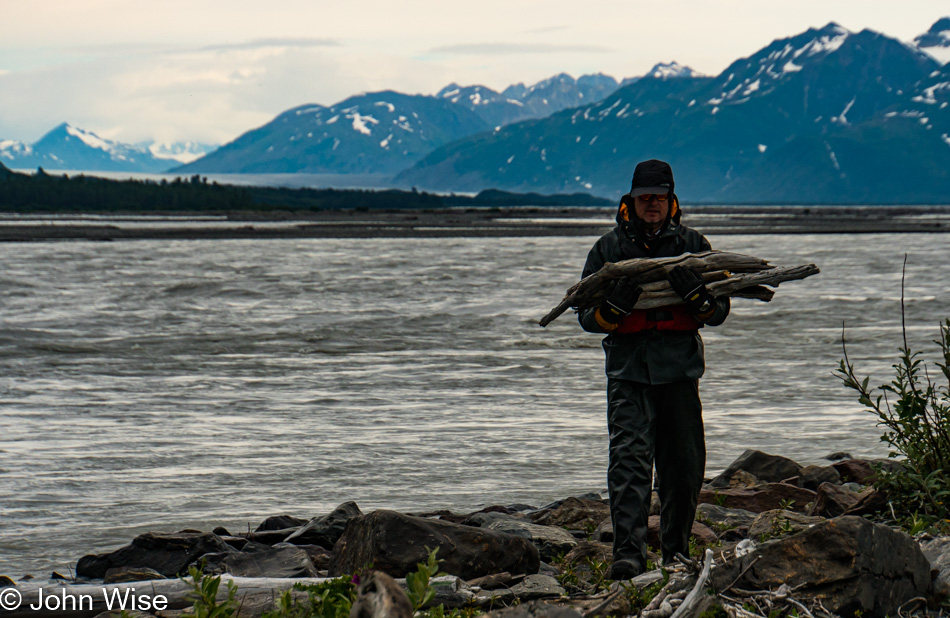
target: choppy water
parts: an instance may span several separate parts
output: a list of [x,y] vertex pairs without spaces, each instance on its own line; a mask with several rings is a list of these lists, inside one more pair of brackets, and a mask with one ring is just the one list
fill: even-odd
[[[543,330],[536,323],[578,277],[593,238],[461,239],[215,241],[5,244],[0,254],[0,573],[46,577],[52,568],[65,572],[84,552],[116,549],[141,531],[224,525],[237,532],[277,512],[314,517],[351,498],[364,509],[472,508],[489,503],[543,502],[605,487],[606,443],[603,361],[598,336],[582,332],[570,313]],[[705,331],[708,371],[702,383],[709,455],[707,473],[716,473],[747,448],[758,448],[814,464],[831,451],[846,450],[859,457],[884,455],[874,422],[831,375],[840,357],[841,321],[847,322],[851,357],[883,383],[900,344],[901,261],[908,251],[907,320],[911,346],[933,348],[940,320],[950,314],[947,235],[903,235],[712,236],[715,248],[759,255],[781,265],[815,262],[824,272],[806,281],[785,283],[771,304],[738,299],[726,325]]]

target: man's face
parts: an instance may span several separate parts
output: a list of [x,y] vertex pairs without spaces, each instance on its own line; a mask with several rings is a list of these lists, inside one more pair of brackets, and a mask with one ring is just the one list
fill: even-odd
[[[655,229],[661,225],[665,220],[669,211],[669,200],[660,201],[656,195],[649,194],[635,197],[634,207],[637,217],[646,223],[648,227]],[[661,197],[666,197],[666,194]]]

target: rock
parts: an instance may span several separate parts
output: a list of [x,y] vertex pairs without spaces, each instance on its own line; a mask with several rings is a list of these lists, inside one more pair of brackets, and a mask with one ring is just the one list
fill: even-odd
[[255,528],[255,532],[282,530],[293,528],[299,528],[307,524],[308,520],[295,517],[288,515],[276,515],[267,518]]
[[292,543],[298,545],[317,545],[331,550],[343,532],[349,520],[362,514],[356,502],[350,501],[337,506],[330,514],[312,519],[302,527],[285,538],[284,542]]
[[109,553],[82,556],[76,564],[77,577],[101,579],[110,568],[121,567],[145,567],[153,569],[165,576],[170,577],[184,574],[191,563],[204,554],[221,552],[226,553],[234,551],[216,535],[209,533],[192,532],[164,533],[149,532],[135,537],[129,545]]
[[696,518],[715,530],[722,531],[736,528],[742,526],[750,526],[757,516],[757,514],[748,510],[731,508],[724,507],[713,504],[698,504]]
[[786,510],[776,509],[759,514],[749,527],[747,536],[756,542],[760,542],[770,539],[785,537],[799,532],[813,525],[824,521],[823,517],[810,516]]
[[600,500],[570,497],[566,499],[555,508],[548,510],[538,511],[529,515],[529,519],[536,524],[547,526],[553,526],[592,531],[606,518],[610,516],[609,505]]
[[887,497],[885,494],[873,488],[869,487],[858,495],[858,501],[843,514],[848,515],[862,516],[886,511],[889,507]]
[[9,577],[4,575],[0,575],[0,588],[12,587],[16,586],[15,582]]
[[517,576],[513,576],[507,572],[492,574],[471,580],[465,583],[472,588],[477,587],[483,590],[491,590],[504,587],[507,588],[523,580],[525,576],[521,575]]
[[151,568],[135,567],[123,567],[109,568],[105,573],[103,579],[103,584],[166,579],[165,576]]
[[802,468],[798,480],[798,486],[814,491],[823,483],[829,483],[837,485],[841,483],[841,476],[837,470],[832,466],[819,466],[809,465]]
[[357,596],[350,613],[350,618],[411,618],[413,614],[413,609],[406,593],[390,576],[381,571],[373,570],[362,577],[357,588]]
[[708,484],[712,488],[729,488],[730,480],[737,471],[747,472],[763,482],[772,483],[778,482],[798,475],[801,468],[799,464],[790,459],[781,456],[771,455],[757,450],[747,450]]
[[816,498],[813,506],[809,513],[811,515],[818,515],[829,518],[837,517],[842,515],[857,503],[859,498],[859,494],[843,487],[829,483],[824,483],[818,487]]
[[268,545],[272,545],[283,542],[289,536],[300,530],[300,528],[288,528],[277,530],[268,530],[257,532],[252,532],[246,535],[247,539],[252,542]]
[[738,470],[733,473],[729,479],[728,486],[731,487],[753,487],[762,483],[762,481],[752,474],[742,470]]
[[940,537],[921,543],[922,552],[929,562],[933,571],[937,571],[937,575],[933,581],[934,593],[939,599],[945,599],[950,597],[950,537]]
[[296,547],[306,552],[310,560],[318,571],[324,571],[328,569],[330,559],[331,555],[330,551],[317,545],[297,545],[280,543],[273,546],[275,548],[292,547]]
[[809,504],[816,500],[816,492],[783,483],[770,483],[752,488],[730,488],[714,490],[702,488],[699,498],[699,502],[740,509],[758,513],[779,508],[784,508],[798,512],[806,512]]
[[611,517],[608,517],[602,521],[594,531],[591,538],[595,541],[606,543],[612,543],[614,539]]
[[876,480],[876,473],[867,460],[859,459],[850,459],[837,462],[831,465],[839,474],[843,482],[856,482],[864,485],[872,483]]
[[[849,616],[858,611],[872,617],[895,616],[900,605],[916,596],[927,596],[930,588],[930,565],[915,541],[905,534],[858,517],[841,517],[819,523],[796,535],[758,545],[754,551],[725,563],[712,571],[711,580],[713,586],[720,590],[735,582],[735,587],[747,590],[774,590],[784,583],[796,590],[795,597],[802,601],[821,601],[825,608],[838,615]],[[748,568],[753,561],[756,567]]]
[[612,562],[612,546],[606,543],[585,541],[580,543],[564,556],[563,562],[568,565],[594,562],[607,563]]
[[222,541],[231,547],[239,551],[243,550],[251,541],[245,537],[239,537],[227,535],[223,536],[219,535]]
[[319,577],[318,570],[311,561],[307,552],[296,546],[271,547],[266,550],[250,553],[241,552],[228,555],[219,563],[220,567],[232,575],[243,577],[294,578]]
[[444,521],[420,518],[386,510],[379,510],[367,515],[358,516],[350,520],[343,535],[333,549],[329,570],[331,576],[355,572],[371,562],[376,568],[396,577],[415,571],[417,563],[428,561],[429,550],[437,548],[442,570],[465,580],[506,571],[516,574],[537,572],[540,564],[538,549],[527,539],[488,529],[462,525]]
[[532,574],[527,576],[519,583],[509,588],[515,597],[521,601],[525,601],[551,597],[560,597],[566,594],[565,590],[554,577],[541,574]]
[[539,601],[533,601],[528,603],[496,610],[483,615],[483,618],[582,618],[582,614],[573,608],[549,604]]
[[835,452],[825,456],[823,459],[831,461],[848,460],[853,459],[849,452]]
[[579,542],[575,537],[562,528],[545,525],[534,524],[497,512],[475,513],[462,524],[467,525],[481,527],[521,537],[529,540],[538,548],[540,559],[549,562],[570,551]]

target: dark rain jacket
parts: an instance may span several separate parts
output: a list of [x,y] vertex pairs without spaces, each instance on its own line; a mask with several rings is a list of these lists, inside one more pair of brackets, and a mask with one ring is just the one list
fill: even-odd
[[[606,373],[608,377],[629,380],[645,384],[664,384],[684,380],[695,380],[703,375],[705,368],[703,343],[698,330],[680,331],[651,329],[631,334],[610,333],[602,342],[606,355]],[[656,238],[648,241],[645,234],[634,223],[622,220],[618,214],[618,226],[600,238],[589,252],[582,277],[598,271],[605,263],[644,257],[670,257],[710,250],[711,246],[706,238],[694,230],[679,223],[679,216],[667,221]],[[705,323],[713,326],[721,324],[729,313],[730,305],[728,297],[715,298],[715,312]],[[603,333],[594,316],[597,307],[578,311],[578,318],[585,331]]]

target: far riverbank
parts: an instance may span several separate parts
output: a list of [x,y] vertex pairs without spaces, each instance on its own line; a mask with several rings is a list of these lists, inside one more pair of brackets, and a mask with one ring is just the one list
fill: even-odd
[[[280,238],[354,238],[599,236],[612,228],[615,211],[613,207],[527,207],[449,208],[415,210],[387,209],[332,210],[299,212],[283,211],[175,215],[93,214],[12,214],[0,215],[0,242],[29,242],[63,240],[153,240]],[[732,234],[909,233],[938,233],[950,231],[950,206],[686,206],[683,222],[707,235]]]

